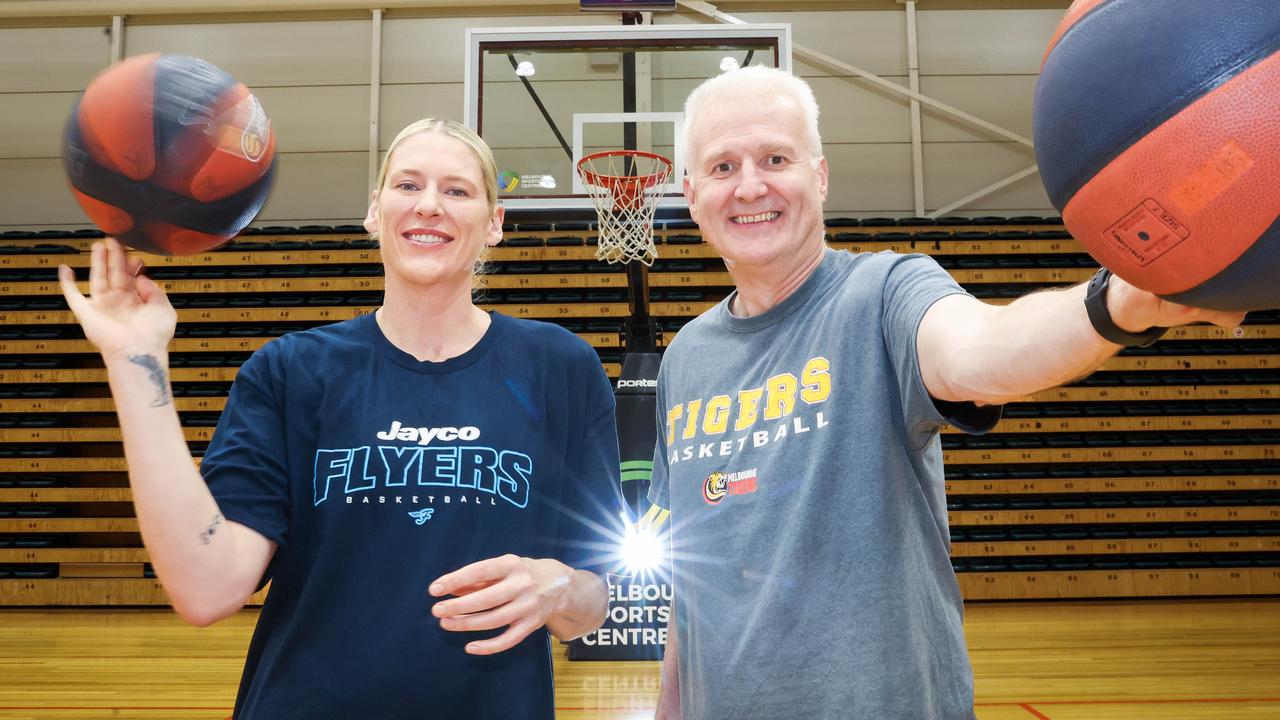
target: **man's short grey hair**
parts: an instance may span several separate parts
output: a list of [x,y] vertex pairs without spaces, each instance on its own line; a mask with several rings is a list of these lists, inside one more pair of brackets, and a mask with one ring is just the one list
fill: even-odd
[[792,99],[801,109],[805,120],[806,140],[812,161],[822,157],[822,144],[819,129],[819,108],[811,88],[806,81],[783,70],[761,66],[750,66],[744,68],[728,71],[705,81],[691,92],[685,103],[682,138],[685,166],[693,178],[692,165],[696,149],[691,145],[692,129],[697,123],[704,104],[713,98],[728,98],[733,102],[742,104],[759,103],[773,94]]

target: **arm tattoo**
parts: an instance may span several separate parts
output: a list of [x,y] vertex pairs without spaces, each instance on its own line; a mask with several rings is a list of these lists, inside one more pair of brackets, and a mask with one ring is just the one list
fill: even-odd
[[215,514],[208,527],[201,533],[200,537],[202,544],[207,545],[211,542],[212,536],[216,533],[218,526],[222,523],[224,518],[221,514]]
[[160,365],[154,355],[129,355],[128,360],[142,367],[148,371],[149,377],[157,389],[157,398],[151,402],[151,407],[160,407],[170,404],[169,390],[166,372]]

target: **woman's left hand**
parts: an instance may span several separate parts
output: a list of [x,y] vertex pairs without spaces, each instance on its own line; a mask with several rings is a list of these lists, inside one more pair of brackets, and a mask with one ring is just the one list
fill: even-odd
[[466,650],[469,654],[486,655],[507,650],[544,625],[559,611],[574,572],[569,566],[552,559],[531,559],[509,554],[476,562],[440,577],[429,585],[429,595],[437,597],[452,595],[457,597],[437,602],[431,610],[443,629],[451,631],[479,631],[507,627],[506,631],[495,637],[468,643]]

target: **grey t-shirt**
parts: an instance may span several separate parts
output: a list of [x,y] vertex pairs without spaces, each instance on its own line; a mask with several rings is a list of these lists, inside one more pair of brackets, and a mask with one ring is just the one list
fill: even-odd
[[947,419],[973,431],[985,431],[999,418],[1000,409],[958,405],[965,417],[944,418],[924,388],[916,350],[916,331],[925,312],[939,298],[964,291],[935,262],[924,256],[886,253],[854,255],[827,249],[821,264],[794,294],[761,316],[737,319],[728,310],[732,296],[686,326],[666,351],[658,381],[659,436],[649,498],[672,512],[675,600],[682,709],[687,720],[739,718],[898,718],[952,720],[973,717],[972,676],[961,626],[962,602],[949,559],[949,539],[938,428]]

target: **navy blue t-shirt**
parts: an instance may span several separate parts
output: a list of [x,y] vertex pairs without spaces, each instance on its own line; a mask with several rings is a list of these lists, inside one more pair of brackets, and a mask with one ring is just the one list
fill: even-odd
[[487,333],[469,352],[443,362],[420,362],[387,341],[372,315],[283,337],[264,346],[242,366],[201,469],[225,517],[254,529],[278,545],[264,579],[272,584],[249,650],[234,716],[247,720],[338,718],[552,718],[554,714],[549,635],[542,628],[511,649],[493,656],[471,656],[462,650],[468,641],[500,634],[445,632],[431,614],[430,581],[473,562],[509,553],[529,557],[554,557],[576,568],[603,569],[601,528],[616,525],[620,510],[618,449],[612,390],[591,347],[558,326],[494,315]]

